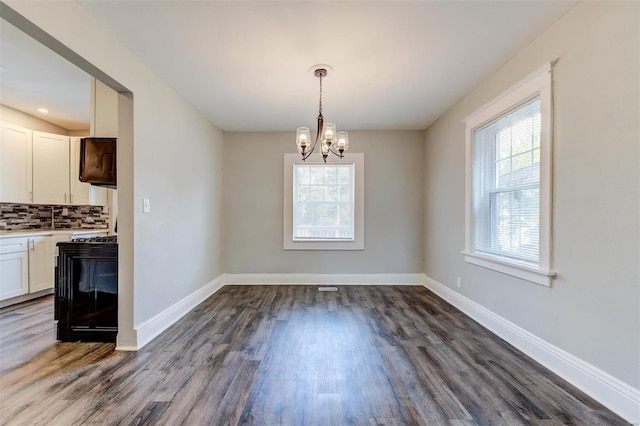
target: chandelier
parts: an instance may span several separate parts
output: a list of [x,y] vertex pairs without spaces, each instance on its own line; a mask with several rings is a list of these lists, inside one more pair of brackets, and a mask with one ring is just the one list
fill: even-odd
[[336,132],[336,125],[332,123],[324,123],[322,112],[322,80],[327,74],[327,68],[315,68],[314,75],[319,78],[319,113],[317,119],[317,131],[315,141],[311,145],[310,131],[308,127],[300,127],[297,129],[296,142],[296,146],[304,162],[314,151],[319,141],[320,143],[320,152],[325,163],[330,153],[342,158],[344,153],[348,148],[348,133],[343,131]]

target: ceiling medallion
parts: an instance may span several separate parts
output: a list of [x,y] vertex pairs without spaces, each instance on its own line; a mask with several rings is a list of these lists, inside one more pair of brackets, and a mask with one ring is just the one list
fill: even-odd
[[345,131],[336,132],[336,125],[332,123],[324,123],[322,112],[322,79],[328,75],[327,66],[319,66],[314,70],[314,75],[319,78],[319,113],[317,119],[317,131],[315,140],[311,146],[310,131],[308,127],[300,127],[297,129],[296,142],[296,146],[304,162],[314,151],[319,141],[320,143],[320,152],[326,164],[328,155],[333,154],[342,159],[344,153],[348,148],[348,135]]

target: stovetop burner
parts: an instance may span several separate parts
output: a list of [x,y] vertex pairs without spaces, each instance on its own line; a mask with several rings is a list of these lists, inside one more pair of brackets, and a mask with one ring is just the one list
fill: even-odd
[[73,242],[88,242],[109,243],[117,243],[117,235],[113,235],[109,236],[99,236],[88,238],[76,238],[71,241]]

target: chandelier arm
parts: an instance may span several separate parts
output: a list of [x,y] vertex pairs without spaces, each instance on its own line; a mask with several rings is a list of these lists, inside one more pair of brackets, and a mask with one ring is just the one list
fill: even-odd
[[337,152],[335,151],[330,147],[329,146],[329,151],[340,158],[344,158],[344,153]]
[[317,132],[315,140],[313,144],[303,157],[303,161],[305,160],[313,153],[318,142],[319,141],[323,126],[323,118],[322,114],[320,114],[317,119]]
[[317,131],[316,138],[314,144],[314,148],[317,143],[319,139],[323,129],[323,117],[321,111],[317,119]]
[[313,149],[306,151],[304,155],[302,157],[302,161],[304,161],[313,153]]

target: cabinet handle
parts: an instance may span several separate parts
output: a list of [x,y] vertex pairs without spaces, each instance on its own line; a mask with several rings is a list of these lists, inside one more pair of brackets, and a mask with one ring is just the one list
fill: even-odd
[[31,251],[35,251],[35,247],[34,240],[29,240],[30,249]]

